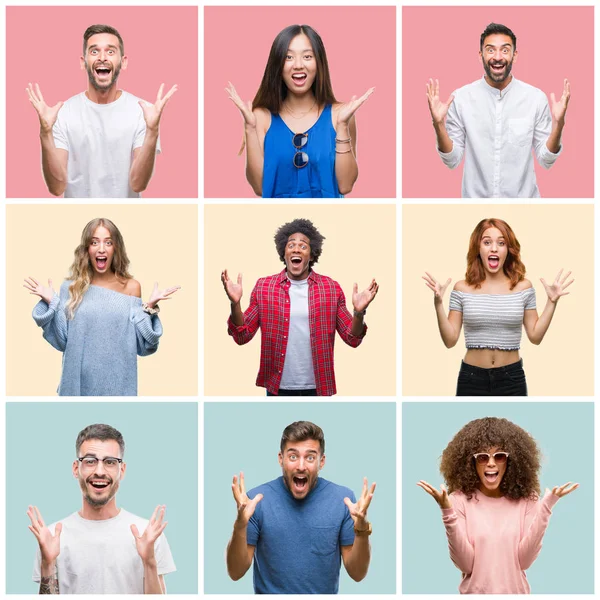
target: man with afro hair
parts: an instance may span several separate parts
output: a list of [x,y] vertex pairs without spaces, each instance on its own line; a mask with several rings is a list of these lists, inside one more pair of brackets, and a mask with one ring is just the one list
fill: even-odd
[[367,289],[359,293],[355,283],[352,296],[353,314],[348,311],[344,294],[339,284],[330,278],[315,273],[312,268],[321,255],[324,237],[308,219],[296,219],[279,227],[274,238],[278,254],[285,267],[279,274],[259,279],[252,292],[249,306],[244,313],[241,308],[242,288],[242,275],[238,275],[237,282],[230,279],[225,269],[220,277],[231,304],[231,314],[228,321],[228,332],[239,346],[249,342],[261,327],[261,348],[260,369],[255,385],[267,388],[267,395],[292,396],[328,396],[336,393],[333,350],[336,330],[345,343],[353,347],[360,345],[367,329],[364,318],[367,308],[377,294],[378,286],[374,278]]

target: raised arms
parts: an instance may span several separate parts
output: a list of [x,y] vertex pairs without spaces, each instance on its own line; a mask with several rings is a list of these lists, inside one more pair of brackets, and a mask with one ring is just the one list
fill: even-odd
[[62,530],[62,523],[56,523],[54,536],[50,531],[44,522],[40,512],[36,506],[28,506],[27,515],[32,523],[28,527],[37,539],[39,545],[41,557],[40,570],[40,583],[39,594],[59,594],[59,586],[56,561],[60,553],[60,537]]
[[436,313],[439,331],[443,342],[447,348],[451,348],[455,346],[459,338],[462,325],[462,315],[461,311],[451,310],[446,317],[443,304],[443,297],[452,280],[450,278],[443,284],[439,283],[431,274],[427,273],[421,278],[425,280],[427,287],[434,291],[434,306]]

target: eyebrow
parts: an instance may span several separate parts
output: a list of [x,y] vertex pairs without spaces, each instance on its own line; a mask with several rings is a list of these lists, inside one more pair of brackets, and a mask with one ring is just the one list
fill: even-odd
[[483,47],[486,48],[490,47],[492,48],[501,47],[499,48],[508,47],[512,47],[512,44],[510,43],[506,43],[499,46],[498,46],[491,44],[487,44]]
[[[308,48],[301,51],[299,52],[302,53],[309,52],[313,52],[312,48]],[[288,47],[288,52],[293,52],[293,50],[289,48]]]
[[112,240],[112,237],[108,236],[110,237],[103,238],[95,237],[95,236],[90,239],[95,240],[102,240],[100,239],[108,240]]
[[[310,449],[305,452],[308,454],[318,454],[317,450]],[[288,453],[292,452],[296,453],[300,452],[296,449],[292,448],[289,449],[285,452]]]
[[[491,236],[487,235],[489,236],[484,236],[483,235],[482,240],[485,239],[492,239]],[[504,236],[500,236],[496,239],[504,239]]]
[[[95,44],[92,45],[88,47],[88,51],[94,49],[99,48],[99,45]],[[112,49],[118,49],[117,46],[110,44],[107,47],[107,48]]]

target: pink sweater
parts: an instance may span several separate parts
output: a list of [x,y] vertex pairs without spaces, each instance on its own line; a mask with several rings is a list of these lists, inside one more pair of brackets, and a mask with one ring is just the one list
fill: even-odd
[[442,518],[446,529],[451,559],[463,575],[459,588],[460,593],[530,594],[530,588],[524,571],[531,566],[541,550],[543,537],[549,522],[552,508],[559,498],[549,491],[540,502],[525,499],[513,500],[505,497],[492,498],[476,492],[470,501],[462,492],[455,492],[450,495],[453,508],[442,510]]

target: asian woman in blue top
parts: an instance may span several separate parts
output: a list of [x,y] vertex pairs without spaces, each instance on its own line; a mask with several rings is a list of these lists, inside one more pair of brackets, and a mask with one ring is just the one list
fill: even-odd
[[75,250],[69,276],[61,286],[58,295],[54,290],[50,279],[47,286],[30,277],[25,280],[24,287],[41,300],[33,308],[33,319],[43,330],[43,337],[55,348],[63,353],[62,372],[58,393],[62,396],[137,396],[137,357],[155,353],[162,333],[158,303],[167,299],[178,290],[179,286],[159,290],[157,282],[146,304],[141,301],[141,286],[129,272],[129,261],[121,233],[113,222],[105,218],[98,218],[89,222],[83,230],[80,244]]
[[446,317],[443,305],[443,296],[452,279],[442,284],[427,272],[423,279],[434,294],[434,303],[440,334],[446,347],[450,348],[456,345],[463,325],[467,350],[458,377],[457,396],[527,396],[527,387],[522,361],[519,356],[521,333],[524,326],[528,339],[534,344],[539,345],[549,329],[559,298],[570,293],[566,289],[575,281],[561,270],[551,284],[540,278],[548,297],[543,312],[538,317],[534,287],[525,277],[525,267],[520,258],[520,245],[513,231],[505,221],[494,218],[482,220],[472,232],[467,257],[467,270],[465,279],[456,283],[450,297],[449,313]]
[[243,102],[230,82],[226,90],[229,97],[238,108],[244,119],[246,155],[246,177],[256,195],[271,198],[338,198],[350,193],[358,176],[356,156],[356,128],[355,113],[373,92],[373,87],[358,99],[355,95],[348,103],[337,102],[332,89],[326,52],[319,34],[308,25],[291,25],[280,32],[273,42],[261,84],[253,102]]

